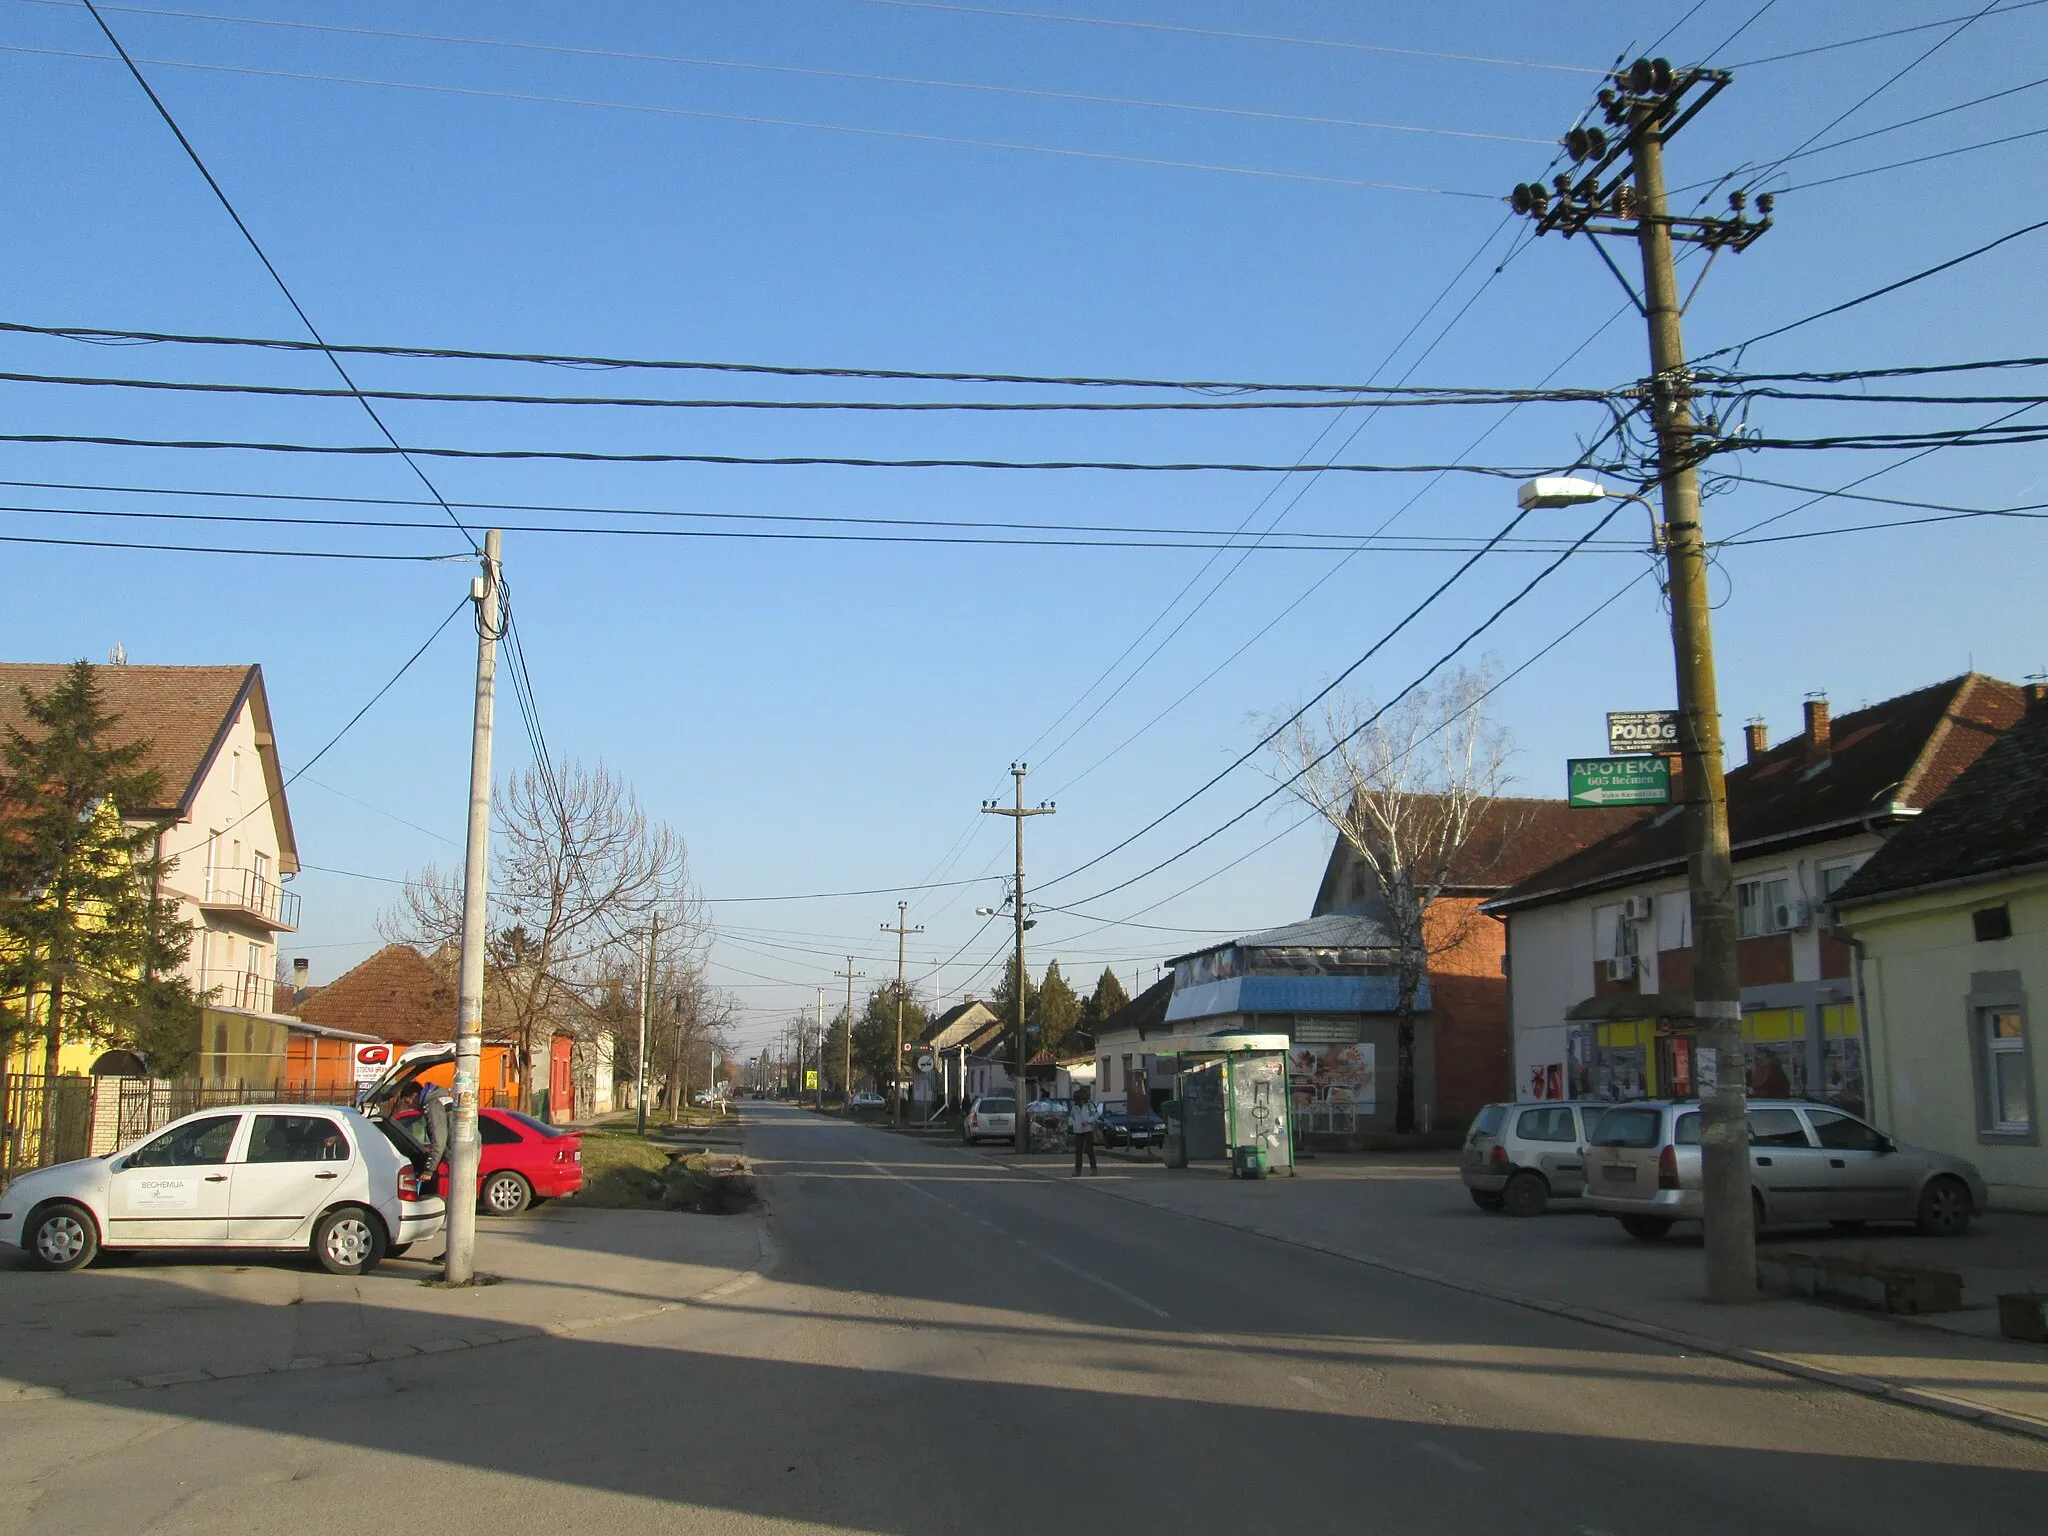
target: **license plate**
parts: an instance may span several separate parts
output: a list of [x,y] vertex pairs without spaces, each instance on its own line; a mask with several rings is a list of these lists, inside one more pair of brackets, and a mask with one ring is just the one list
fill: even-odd
[[1635,1183],[1638,1170],[1631,1164],[1607,1165],[1604,1170],[1606,1179],[1610,1182],[1625,1183]]

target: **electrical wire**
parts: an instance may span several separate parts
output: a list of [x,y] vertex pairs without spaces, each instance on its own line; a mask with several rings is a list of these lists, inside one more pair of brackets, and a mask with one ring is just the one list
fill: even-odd
[[2044,3],[2048,0],[2014,0],[2014,3],[1996,5],[1967,17],[1953,17],[1896,28],[1745,61],[1729,67],[1739,70],[1801,58],[1901,36],[1954,25],[1959,22],[1980,20],[1989,17],[2023,11]]
[[129,551],[343,561],[440,563],[453,559],[468,560],[468,555],[409,554],[363,551],[325,551],[154,543],[138,541],[80,539],[6,534],[0,536],[0,542],[25,545],[71,547]]
[[1345,463],[1321,465],[1297,465],[1224,462],[1028,461],[951,458],[895,459],[822,455],[769,456],[544,449],[476,449],[445,447],[399,447],[371,444],[315,444],[266,441],[153,439],[92,434],[0,433],[0,442],[213,451],[242,451],[330,456],[414,456],[474,460],[627,463],[688,463],[750,467],[839,467],[893,469],[957,468],[995,470],[1088,470],[1142,472],[1217,472],[1290,474],[1301,471],[1392,474],[1458,472],[1521,480],[1541,471],[1526,467],[1441,464],[1391,465]]
[[2048,133],[2048,128],[2040,128],[1973,143],[1945,150],[1787,186],[1779,189],[1780,196],[1950,158],[1968,153],[2043,136]]
[[[140,59],[154,66],[254,77],[363,86],[389,90],[537,104],[627,111],[670,117],[827,132],[888,140],[1024,153],[1091,162],[1135,165],[1152,169],[1187,170],[1260,179],[1493,202],[1497,196],[1475,191],[1258,167],[820,121],[580,97],[521,92],[161,58]],[[108,56],[84,51],[0,43],[0,52],[104,61]]]
[[[191,161],[286,300],[342,380],[352,392],[357,388],[337,355],[328,347],[319,331],[201,156],[94,4],[94,0],[81,0],[130,74]],[[369,401],[357,393],[355,397],[392,449],[400,455],[434,497],[474,551],[478,550],[473,536],[441,498],[439,492],[400,445]]]
[[[145,16],[405,41],[493,48],[580,58],[652,63],[880,84],[901,85],[1050,100],[1377,131],[1526,144],[1549,144],[1548,140],[1479,131],[1125,97],[988,83],[537,42],[525,40],[414,32],[287,19],[106,4],[101,0],[101,10]],[[33,0],[41,4],[71,8],[77,0]]]

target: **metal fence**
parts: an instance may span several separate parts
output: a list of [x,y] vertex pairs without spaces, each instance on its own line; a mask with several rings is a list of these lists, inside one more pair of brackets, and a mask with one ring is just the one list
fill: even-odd
[[349,1094],[306,1086],[218,1086],[192,1080],[37,1075],[0,1073],[0,1186],[25,1170],[80,1158],[106,1155],[185,1115],[204,1109],[252,1103],[349,1104]]

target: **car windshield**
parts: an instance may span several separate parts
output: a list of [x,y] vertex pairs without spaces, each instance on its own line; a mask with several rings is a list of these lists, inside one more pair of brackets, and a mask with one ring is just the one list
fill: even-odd
[[1506,1113],[1506,1106],[1499,1104],[1490,1104],[1481,1109],[1471,1128],[1474,1134],[1491,1136],[1497,1134],[1504,1120]]
[[989,1114],[1014,1114],[1015,1104],[1014,1099],[1004,1098],[984,1098],[979,1101],[976,1107],[978,1113]]
[[1659,1144],[1663,1116],[1661,1110],[1653,1107],[1633,1107],[1608,1110],[1602,1117],[1593,1140],[1593,1145],[1605,1147],[1650,1148]]

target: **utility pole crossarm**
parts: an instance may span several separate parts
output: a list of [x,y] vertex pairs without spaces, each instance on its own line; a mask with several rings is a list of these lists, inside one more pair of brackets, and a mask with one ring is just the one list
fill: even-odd
[[907,1107],[904,1101],[903,1040],[905,990],[905,942],[909,934],[925,932],[922,926],[907,926],[907,901],[898,901],[899,915],[897,925],[881,924],[882,931],[894,933],[900,939],[895,998],[896,1027],[895,1058],[892,1066],[891,1081],[894,1098],[893,1115],[899,1125],[907,1122]]

